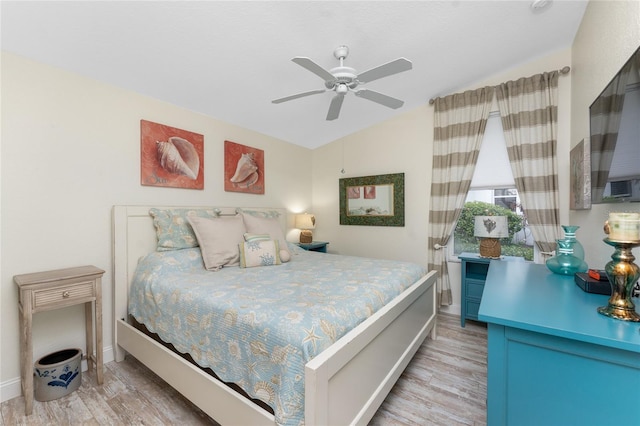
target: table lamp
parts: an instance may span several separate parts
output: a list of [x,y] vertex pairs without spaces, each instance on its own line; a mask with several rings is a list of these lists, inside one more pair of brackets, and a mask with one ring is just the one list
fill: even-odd
[[315,228],[315,222],[316,224],[315,216],[312,214],[305,213],[296,215],[295,220],[295,228],[301,229],[299,242],[302,243],[307,244],[311,243],[313,238],[311,230]]
[[509,237],[507,216],[475,216],[474,229],[474,235],[480,239],[480,256],[488,258],[500,258],[501,254],[501,249],[500,238]]

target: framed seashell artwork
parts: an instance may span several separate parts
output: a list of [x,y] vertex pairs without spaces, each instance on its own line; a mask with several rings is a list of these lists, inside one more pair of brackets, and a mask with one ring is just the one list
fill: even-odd
[[148,186],[157,186],[204,190],[204,136],[196,133],[141,119],[141,185]]
[[228,192],[239,192],[255,194],[265,194],[264,173],[264,152],[265,151],[229,141],[224,141],[224,190]]

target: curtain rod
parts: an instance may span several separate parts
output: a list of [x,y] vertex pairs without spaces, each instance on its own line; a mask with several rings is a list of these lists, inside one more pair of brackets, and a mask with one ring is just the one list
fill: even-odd
[[[570,66],[565,66],[559,70],[558,71],[561,75],[568,74],[570,71]],[[429,100],[429,105],[433,105],[435,103],[435,99],[437,98],[432,98],[430,99]]]

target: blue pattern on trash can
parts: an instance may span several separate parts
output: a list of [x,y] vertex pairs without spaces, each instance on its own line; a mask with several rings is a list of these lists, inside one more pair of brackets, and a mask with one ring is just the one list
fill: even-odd
[[47,370],[42,371],[36,368],[36,372],[39,377],[50,377],[53,379],[47,383],[48,386],[58,386],[63,387],[66,389],[68,386],[79,373],[78,367],[76,367],[74,371],[70,371],[69,365],[65,365],[62,371],[64,372],[58,376],[56,375],[57,369]]
[[80,387],[82,378],[81,364],[82,356],[82,350],[78,348],[66,349],[55,352],[41,358],[35,363],[34,370],[34,394],[36,401],[48,401],[62,397],[74,391]]

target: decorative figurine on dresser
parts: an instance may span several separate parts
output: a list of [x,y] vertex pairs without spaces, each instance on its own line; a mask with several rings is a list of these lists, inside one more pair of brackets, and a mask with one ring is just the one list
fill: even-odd
[[605,269],[611,285],[611,296],[607,305],[597,308],[600,314],[620,320],[636,322],[640,322],[640,315],[636,312],[634,303],[631,299],[634,287],[640,277],[640,269],[634,262],[635,258],[632,253],[631,249],[640,246],[640,213],[609,213],[609,219],[605,222],[604,231],[608,236],[603,242],[615,248],[611,261],[606,264]]
[[573,276],[578,273],[583,273],[587,271],[588,266],[584,259],[585,255],[583,247],[580,242],[576,239],[575,233],[579,226],[562,225],[565,235],[564,239],[560,239],[556,240],[557,244],[557,254],[546,261],[546,266],[553,272],[559,274]]

